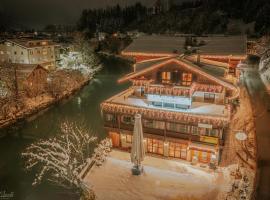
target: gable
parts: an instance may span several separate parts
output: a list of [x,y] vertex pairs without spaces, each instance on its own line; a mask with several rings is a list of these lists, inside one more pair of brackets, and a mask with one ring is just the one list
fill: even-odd
[[196,65],[187,61],[187,60],[180,58],[172,58],[145,68],[139,71],[129,74],[122,78],[118,80],[119,83],[124,82],[128,80],[154,72],[158,70],[164,69],[168,69],[173,70],[178,69],[192,73],[202,77],[205,79],[210,81],[216,84],[221,85],[231,90],[236,90],[235,86],[225,81],[214,76],[203,70],[203,69]]

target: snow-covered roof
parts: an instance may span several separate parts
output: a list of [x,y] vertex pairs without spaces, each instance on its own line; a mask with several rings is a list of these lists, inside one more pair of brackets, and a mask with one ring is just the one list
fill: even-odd
[[[185,52],[185,37],[181,37],[160,35],[146,35],[139,37],[132,42],[122,53],[125,54],[133,53],[134,54],[146,53],[153,54],[181,54]],[[196,37],[198,42],[202,42],[205,44],[195,48],[199,50],[201,54],[214,55],[247,55],[247,40],[246,36],[240,35],[242,36],[216,36]]]
[[139,52],[148,53],[156,53],[173,54],[177,51],[178,53],[182,53],[185,51],[184,48],[185,38],[183,37],[164,36],[160,35],[154,35],[148,36],[150,35],[146,35],[139,37],[132,42],[123,52],[123,53],[128,52],[134,52],[141,53]]
[[135,72],[128,74],[120,79],[119,78],[119,83],[124,82],[136,77],[149,72],[155,69],[157,69],[165,66],[172,63],[176,63],[176,64],[189,70],[193,72],[201,75],[213,81],[218,84],[223,86],[230,90],[236,90],[236,87],[230,83],[229,83],[222,79],[215,76],[216,75],[209,74],[209,71],[207,71],[183,58],[179,57],[172,57],[170,58],[160,59],[155,62],[154,61],[139,63],[139,68],[135,67],[137,68]]

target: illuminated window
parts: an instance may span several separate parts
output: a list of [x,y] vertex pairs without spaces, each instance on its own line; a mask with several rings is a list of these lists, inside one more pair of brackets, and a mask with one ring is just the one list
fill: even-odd
[[215,101],[215,94],[209,93],[204,93],[204,100],[205,102],[214,103]]
[[190,86],[192,83],[192,74],[190,73],[183,73],[182,76],[182,85],[186,86]]
[[132,136],[127,134],[126,137],[126,143],[132,143]]
[[185,144],[170,142],[169,145],[169,156],[172,157],[177,158],[186,159],[187,155],[187,146]]
[[47,50],[45,49],[43,49],[42,52],[43,55],[47,55]]
[[105,117],[105,121],[115,121],[115,116],[112,114],[106,114]]
[[4,54],[4,52],[2,51],[0,51],[0,54]]
[[162,155],[163,155],[164,148],[163,143],[163,141],[155,139],[149,139],[151,138],[147,139],[147,148],[148,152],[157,154]]
[[162,83],[170,83],[171,81],[171,72],[162,72],[162,77],[161,75],[162,79]]
[[208,155],[207,157],[208,153],[206,152],[201,152],[201,161],[203,162],[207,162],[208,158],[207,160]]

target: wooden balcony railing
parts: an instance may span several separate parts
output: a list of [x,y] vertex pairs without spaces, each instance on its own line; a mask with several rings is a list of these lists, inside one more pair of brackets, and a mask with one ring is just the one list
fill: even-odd
[[[188,140],[195,142],[203,142],[203,143],[213,145],[213,143],[204,142],[200,139],[202,138],[198,135],[194,135],[186,133],[175,132],[167,130],[157,129],[145,127],[143,127],[143,132],[146,134],[148,134],[173,138],[179,139]],[[120,124],[109,122],[105,122],[104,124],[105,128],[112,128],[117,129],[130,131],[132,132],[134,127],[132,124],[128,124],[120,123]],[[224,141],[223,139],[219,139],[218,142],[219,145],[224,146]]]
[[[158,109],[148,108],[133,105],[129,105],[118,103],[105,102],[101,104],[101,108],[103,112],[118,114],[122,114],[133,115],[133,117],[136,113],[140,113],[144,118],[154,119],[152,120],[168,121],[172,121],[176,123],[179,122],[183,123],[187,123],[191,122],[195,124],[200,123],[208,124],[212,124],[214,128],[215,127],[226,127],[228,124],[230,120],[230,111],[229,111],[227,116],[218,116],[206,114],[202,114],[190,113],[171,111]],[[230,106],[228,106],[229,110]]]

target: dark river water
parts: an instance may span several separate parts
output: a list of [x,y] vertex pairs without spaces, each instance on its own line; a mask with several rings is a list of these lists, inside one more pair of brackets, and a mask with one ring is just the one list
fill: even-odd
[[106,134],[103,128],[103,124],[100,111],[100,103],[104,100],[128,87],[126,84],[120,85],[116,83],[117,79],[129,70],[127,64],[114,60],[110,62],[107,60],[104,64],[104,69],[94,78],[92,82],[79,92],[65,101],[53,106],[45,112],[39,114],[24,122],[15,125],[5,130],[0,130],[0,135],[3,135],[0,139],[0,196],[4,193],[14,193],[14,198],[10,199],[29,200],[40,200],[79,199],[67,191],[47,183],[42,183],[41,185],[34,187],[31,186],[35,173],[32,171],[28,172],[24,171],[23,165],[23,161],[20,155],[23,150],[30,144],[39,139],[53,137],[59,130],[59,125],[65,120],[82,123],[94,134],[100,138],[106,137]]

